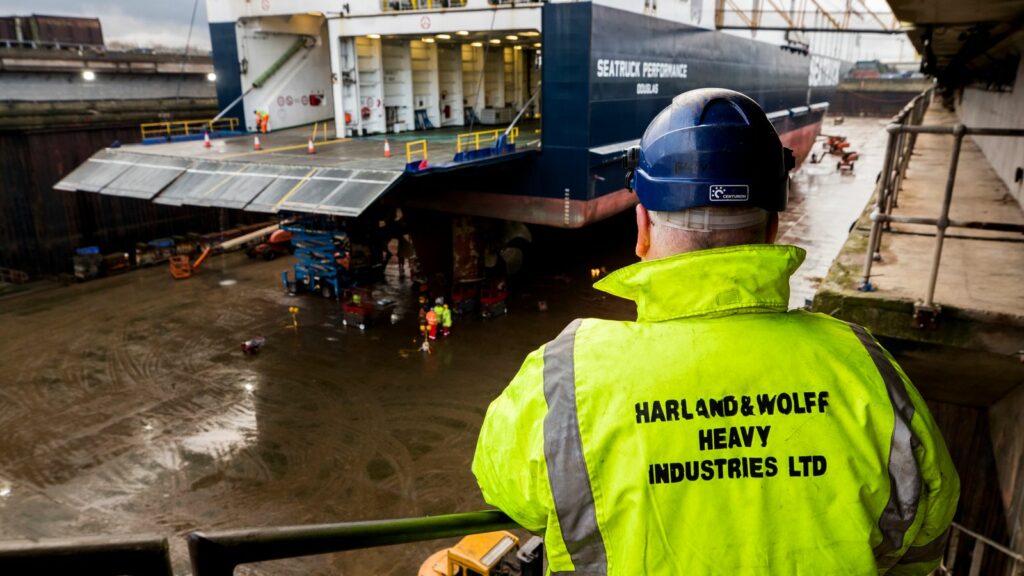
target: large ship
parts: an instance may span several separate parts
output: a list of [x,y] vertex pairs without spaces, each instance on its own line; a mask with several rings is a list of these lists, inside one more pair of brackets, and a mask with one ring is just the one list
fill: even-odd
[[[636,198],[624,188],[623,151],[636,143],[650,120],[678,94],[698,87],[727,87],[750,95],[763,107],[785,143],[801,161],[810,151],[840,73],[841,61],[813,54],[805,45],[780,45],[713,30],[714,7],[700,0],[597,0],[590,2],[483,0],[388,0],[339,3],[322,0],[208,0],[208,11],[221,115],[214,121],[156,133],[142,144],[102,150],[58,184],[57,188],[147,199],[161,204],[209,206],[279,214],[320,214],[355,219],[379,205],[452,216],[456,227],[488,219],[527,225],[581,228],[630,208]],[[198,145],[204,134],[214,137],[212,146]]]

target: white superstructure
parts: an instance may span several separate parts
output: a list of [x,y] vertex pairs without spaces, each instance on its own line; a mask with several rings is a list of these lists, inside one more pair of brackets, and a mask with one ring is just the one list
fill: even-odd
[[[346,2],[319,0],[207,0],[210,23],[233,23],[246,128],[256,130],[254,111],[268,112],[272,130],[333,119],[338,135],[372,134],[472,124],[506,124],[529,102],[528,115],[540,114],[538,99],[530,100],[539,91],[542,41],[542,2],[498,0],[350,0]],[[661,6],[649,0],[598,0],[598,4],[709,28],[713,19],[713,4],[699,0],[662,0]],[[253,86],[299,40],[303,46],[265,81]],[[215,44],[214,51],[226,49]]]

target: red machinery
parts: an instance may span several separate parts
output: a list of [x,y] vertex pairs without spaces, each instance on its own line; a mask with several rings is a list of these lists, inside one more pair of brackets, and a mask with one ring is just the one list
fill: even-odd
[[852,173],[854,169],[854,163],[859,157],[858,152],[851,150],[844,150],[838,163],[837,164],[837,169],[841,172],[847,172]]
[[255,245],[249,248],[246,253],[251,258],[262,258],[266,260],[272,260],[281,255],[286,255],[293,252],[293,246],[291,241],[293,236],[292,232],[285,230],[275,230],[267,241]]
[[360,330],[365,330],[367,326],[371,321],[376,308],[372,296],[371,290],[366,288],[352,288],[344,290],[342,298],[343,325],[347,326],[350,324],[358,326]]
[[479,298],[481,309],[481,315],[485,318],[491,318],[503,315],[507,313],[506,301],[508,294],[504,281],[500,281],[480,289]]
[[846,136],[832,135],[827,135],[826,139],[823,143],[823,147],[831,154],[837,155],[850,146]]

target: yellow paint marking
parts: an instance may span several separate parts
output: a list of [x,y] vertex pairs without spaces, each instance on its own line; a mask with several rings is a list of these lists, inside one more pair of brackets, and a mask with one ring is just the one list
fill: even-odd
[[[284,146],[274,148],[264,149],[260,151],[251,151],[240,153],[229,154],[218,157],[214,159],[226,159],[252,155],[257,155],[275,152],[298,149],[305,149],[308,145],[308,143],[294,145]],[[322,146],[351,140],[348,138],[339,138],[318,143]]]
[[[213,194],[219,188],[235,177],[234,173],[226,176],[209,189],[203,197],[206,198]],[[238,172],[240,173],[245,171],[250,167],[247,165],[241,168]]]
[[276,203],[274,207],[275,211],[286,201],[302,186],[307,182],[317,169],[318,168],[313,168],[291,189]]

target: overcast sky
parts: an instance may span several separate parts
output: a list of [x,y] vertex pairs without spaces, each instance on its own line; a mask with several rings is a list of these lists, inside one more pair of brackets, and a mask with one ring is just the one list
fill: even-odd
[[[194,0],[0,0],[0,15],[22,15],[37,14],[100,17],[106,43],[118,41],[145,46],[161,45],[171,47],[185,47]],[[190,44],[191,48],[205,51],[210,49],[209,31],[206,16],[206,0],[199,0]]]
[[[0,0],[0,14],[26,15],[31,14],[74,15],[100,18],[106,42],[120,42],[147,47],[158,45],[177,48],[185,47],[194,0]],[[915,54],[905,37],[863,36],[860,42],[853,43],[852,50],[840,55],[853,60],[861,59],[912,60]],[[199,0],[190,44],[191,50],[206,51],[210,49],[209,31],[206,16],[206,0]],[[874,10],[889,12],[885,0],[866,0],[867,5]],[[828,10],[840,9],[846,0],[818,0]],[[749,10],[751,0],[737,0],[738,5]],[[790,0],[781,3],[786,6],[795,0]],[[801,5],[800,0],[796,0],[794,5]],[[811,48],[822,51],[822,47]]]

